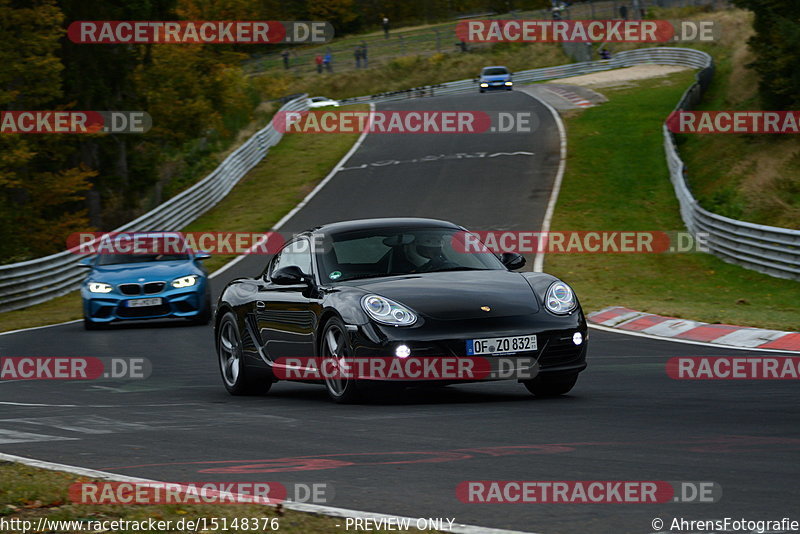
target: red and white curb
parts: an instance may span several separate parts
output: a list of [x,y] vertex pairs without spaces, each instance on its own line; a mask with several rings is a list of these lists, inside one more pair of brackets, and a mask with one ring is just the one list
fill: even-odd
[[718,324],[712,324],[689,320],[662,316],[641,312],[622,307],[616,306],[588,314],[587,319],[590,323],[631,332],[637,332],[653,336],[731,346],[741,348],[776,350],[800,352],[800,333]]
[[581,97],[575,93],[559,87],[553,87],[547,86],[546,89],[551,92],[561,97],[575,105],[579,107],[588,107],[593,106],[591,102]]

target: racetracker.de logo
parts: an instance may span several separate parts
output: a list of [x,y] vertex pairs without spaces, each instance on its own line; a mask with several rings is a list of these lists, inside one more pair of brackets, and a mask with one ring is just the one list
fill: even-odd
[[123,357],[106,358],[88,357],[54,357],[35,356],[31,357],[0,357],[0,380],[85,380],[108,379],[145,379],[149,377],[152,371],[152,366],[149,360],[145,358]]
[[673,111],[668,117],[666,123],[669,130],[674,133],[691,134],[796,134],[800,133],[800,111]]
[[170,254],[183,254],[200,253],[226,255],[258,254],[269,255],[274,254],[282,248],[286,241],[280,233],[274,232],[257,233],[247,232],[219,232],[208,231],[204,232],[78,232],[68,235],[67,247],[73,254],[84,255],[106,254],[125,255]]
[[709,481],[596,481],[523,481],[486,480],[482,481],[463,481],[456,488],[456,496],[461,502],[471,504],[501,503],[576,504],[598,504],[602,503],[625,504],[648,504],[674,502],[689,503],[711,503],[718,502],[722,495],[722,488],[718,483]]
[[128,133],[137,134],[146,133],[152,126],[152,119],[149,114],[143,111],[6,111],[0,112],[0,133],[5,134],[123,134]]
[[68,26],[67,36],[72,42],[83,44],[142,44],[149,43],[172,44],[228,44],[325,43],[333,38],[334,31],[331,23],[318,21],[75,21]]
[[618,20],[575,20],[565,21],[543,20],[473,20],[459,22],[456,27],[456,34],[459,41],[479,43],[514,42],[530,42],[553,43],[557,42],[608,43],[661,43],[669,41],[712,41],[716,39],[718,31],[713,21],[682,21],[675,23],[665,20],[622,21]]
[[666,371],[669,377],[679,380],[800,380],[800,357],[773,357],[769,356],[757,357],[721,356],[719,357],[674,357],[667,360]]
[[107,504],[140,505],[166,504],[172,505],[215,504],[274,504],[286,501],[288,491],[284,485],[276,482],[195,482],[177,483],[155,482],[91,482],[89,483],[75,483],[70,486],[68,493],[70,501],[78,504],[101,505]]

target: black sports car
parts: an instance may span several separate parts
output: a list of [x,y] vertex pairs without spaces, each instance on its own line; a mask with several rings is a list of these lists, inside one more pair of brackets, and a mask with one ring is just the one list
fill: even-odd
[[328,224],[295,236],[273,257],[260,277],[235,279],[228,284],[219,298],[214,322],[216,346],[224,386],[233,395],[263,392],[280,379],[323,383],[334,402],[352,402],[369,386],[380,388],[412,384],[438,384],[507,378],[518,379],[537,397],[569,393],[586,364],[587,326],[576,296],[567,284],[546,273],[512,272],[524,266],[525,258],[511,252],[498,256],[485,249],[475,251],[462,246],[468,231],[453,223],[429,219],[397,218],[360,220]]

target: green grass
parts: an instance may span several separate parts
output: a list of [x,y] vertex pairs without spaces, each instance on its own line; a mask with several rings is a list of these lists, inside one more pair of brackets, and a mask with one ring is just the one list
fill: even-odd
[[[551,227],[553,231],[587,230],[684,231],[677,200],[669,179],[662,146],[661,124],[692,80],[694,71],[641,82],[633,88],[603,90],[610,102],[567,117],[568,157],[566,173]],[[709,254],[700,253],[682,254],[552,254],[545,257],[545,270],[563,278],[575,287],[586,310],[594,310],[613,305],[622,305],[638,310],[714,323],[725,323],[791,330],[798,330],[797,302],[800,298],[800,283],[767,276],[726,263]]]
[[[183,231],[266,232],[309,193],[349,150],[359,134],[335,134],[315,135],[287,134],[278,145],[270,149],[267,157],[248,173],[218,205],[187,227]],[[77,291],[42,304],[19,310],[3,313],[0,332],[79,319],[82,317],[80,296]],[[204,263],[211,273],[231,260],[234,256],[215,255]],[[368,106],[355,106],[355,110],[366,110]]]
[[[39,518],[68,521],[75,520],[84,522],[113,520],[145,521],[151,518],[158,521],[171,521],[174,528],[160,532],[187,532],[175,529],[179,520],[195,520],[199,518],[227,518],[229,527],[233,518],[258,518],[258,524],[262,525],[275,517],[279,525],[278,532],[293,534],[313,533],[345,533],[344,519],[297,512],[269,506],[241,504],[201,505],[90,505],[74,504],[69,501],[68,489],[71,484],[93,482],[90,479],[63,472],[44,470],[4,461],[0,466],[0,519],[9,522],[13,520],[32,521],[34,529]],[[247,530],[229,528],[226,532],[271,532],[260,529],[251,529]],[[57,532],[78,533],[91,532],[85,529],[61,529]],[[143,532],[140,530],[116,530],[113,532]],[[23,532],[12,528],[6,531]]]

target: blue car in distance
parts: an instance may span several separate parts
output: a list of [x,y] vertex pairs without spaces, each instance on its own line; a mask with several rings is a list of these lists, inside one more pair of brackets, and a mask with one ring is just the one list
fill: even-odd
[[185,318],[196,324],[209,324],[212,314],[208,276],[201,262],[211,256],[204,253],[184,253],[162,254],[99,254],[80,263],[90,271],[81,288],[85,330],[95,330],[114,322],[149,319],[174,318]]
[[510,91],[513,87],[512,73],[504,66],[490,66],[482,69],[481,73],[478,79],[480,93],[493,90],[505,90]]

